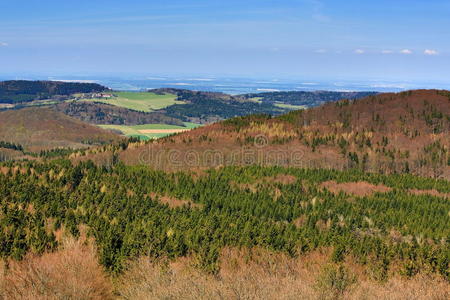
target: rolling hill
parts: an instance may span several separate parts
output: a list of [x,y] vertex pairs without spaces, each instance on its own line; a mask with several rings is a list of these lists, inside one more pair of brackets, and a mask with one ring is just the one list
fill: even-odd
[[[449,178],[450,91],[420,90],[396,94],[381,94],[354,101],[345,100],[274,117],[263,114],[235,118],[155,141],[114,144],[63,155],[62,159],[46,159],[0,163],[0,254],[6,263],[0,265],[0,298],[13,298],[18,294],[51,298],[56,294],[69,298],[180,299],[221,298],[277,299],[281,292],[286,300],[308,295],[308,299],[404,299],[408,298],[447,299],[450,294],[450,213],[450,182],[444,179],[419,177],[407,173]],[[0,112],[0,136],[10,138],[0,144],[6,151],[3,157],[13,156],[22,149],[37,149],[44,146],[84,147],[87,141],[101,143],[118,138],[113,135],[45,107]]]
[[[256,163],[260,164],[318,168],[339,169],[358,168],[364,171],[389,173],[408,172],[429,176],[450,178],[449,140],[450,124],[450,92],[433,90],[418,90],[395,94],[391,93],[376,95],[353,101],[345,100],[305,110],[296,111],[276,117],[265,115],[257,115],[235,118],[180,134],[121,153],[122,160],[129,164],[148,164],[166,169],[195,168],[204,168],[222,165],[244,165]],[[177,156],[170,155],[170,151],[177,151]]]
[[48,108],[25,108],[18,110],[11,110],[0,112],[0,140],[2,141],[21,145],[27,151],[36,151],[47,150],[57,148],[85,148],[91,145],[96,145],[109,143],[122,139],[118,135],[100,128],[80,121]]
[[132,125],[155,124],[163,124],[183,126],[183,122],[177,119],[165,115],[161,113],[148,113],[129,109],[121,107],[108,103],[85,102],[81,101],[70,101],[61,103],[51,106],[55,110],[64,114],[78,119],[91,124],[114,125]]
[[152,93],[161,95],[170,94],[177,95],[177,100],[183,103],[169,106],[160,111],[167,115],[185,121],[206,124],[238,116],[242,116],[253,114],[264,113],[274,115],[278,115],[303,107],[311,107],[319,105],[323,103],[345,99],[356,99],[376,94],[372,92],[334,92],[328,91],[306,92],[302,91],[282,92],[236,95],[230,95],[222,93],[213,92],[195,91],[180,89],[164,88],[149,91]]
[[25,103],[37,100],[47,99],[64,96],[69,96],[78,93],[96,93],[109,90],[109,89],[98,84],[92,83],[63,82],[55,81],[37,81],[16,80],[12,81],[6,81],[0,82],[0,103],[14,104],[15,103]]

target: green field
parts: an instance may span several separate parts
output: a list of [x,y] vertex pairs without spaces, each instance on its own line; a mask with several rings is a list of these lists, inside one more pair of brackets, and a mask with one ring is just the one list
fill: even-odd
[[254,102],[257,103],[262,103],[263,97],[255,97],[246,99],[248,101]]
[[185,127],[173,125],[161,124],[148,124],[131,126],[123,125],[99,125],[102,129],[116,130],[122,132],[123,135],[130,137],[138,137],[144,140],[154,139],[164,137],[172,133],[142,133],[138,130],[148,130],[155,129],[153,130],[164,129],[162,130],[169,129],[192,129],[201,126],[201,125],[193,123],[185,122],[184,121]]
[[138,111],[149,112],[156,110],[162,109],[169,106],[176,104],[184,104],[184,102],[176,100],[177,96],[173,94],[169,94],[159,95],[154,93],[146,92],[113,92],[114,97],[109,99],[102,98],[86,99],[81,100],[84,101],[90,101],[103,103],[110,104],[121,107]]
[[307,107],[308,106],[296,105],[285,104],[283,103],[278,102],[274,104],[277,107],[285,109],[293,110],[297,110],[306,109]]

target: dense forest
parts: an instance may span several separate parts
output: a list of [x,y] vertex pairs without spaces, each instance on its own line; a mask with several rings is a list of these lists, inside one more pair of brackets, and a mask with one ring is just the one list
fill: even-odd
[[88,123],[93,124],[129,125],[154,124],[167,124],[171,125],[184,126],[184,123],[178,119],[173,118],[160,113],[149,113],[136,111],[107,104],[100,103],[82,102],[72,101],[57,104],[51,107],[56,110],[67,115]]
[[187,121],[205,123],[210,123],[216,121],[244,115],[265,113],[272,115],[279,115],[287,112],[293,109],[280,107],[278,104],[299,105],[310,107],[319,105],[323,103],[345,99],[356,99],[376,94],[372,92],[324,92],[320,91],[316,92],[287,92],[265,93],[237,95],[230,95],[222,93],[213,92],[195,91],[180,89],[165,88],[163,89],[150,90],[154,93],[169,93],[177,95],[177,100],[185,102],[188,104],[170,106],[162,111],[169,116]]
[[171,117],[186,121],[200,123],[210,123],[238,116],[242,116],[257,113],[265,113],[278,115],[288,111],[288,110],[275,106],[270,103],[258,103],[254,101],[249,101],[238,96],[233,96],[223,93],[195,91],[180,89],[164,88],[149,91],[157,94],[168,93],[177,95],[177,100],[185,102],[185,104],[179,104],[173,105],[161,110],[161,112]]
[[0,103],[7,103],[12,104],[30,102],[35,100],[50,99],[57,96],[68,96],[77,93],[91,93],[102,92],[108,90],[107,88],[98,84],[92,83],[63,82],[51,81],[34,81],[16,80],[14,81],[6,81],[0,82]]
[[[423,176],[450,178],[450,92],[431,90],[418,90],[399,93],[388,93],[371,96],[358,100],[343,100],[324,104],[318,107],[295,111],[278,116],[263,114],[232,118],[224,121],[160,140],[156,143],[151,142],[136,149],[129,149],[119,155],[126,164],[140,164],[145,157],[145,163],[165,170],[198,167],[214,167],[222,165],[245,165],[246,153],[260,154],[252,156],[261,163],[271,165],[340,169],[357,168],[364,171],[387,173],[410,173]],[[168,159],[171,151],[177,151],[178,159],[173,163]],[[217,154],[218,159],[209,160],[211,151]],[[159,153],[152,156],[145,153]],[[193,164],[188,161],[195,159]],[[257,144],[262,141],[262,145]]]
[[327,102],[337,101],[339,100],[346,99],[353,100],[370,96],[377,94],[376,92],[345,92],[323,91],[291,91],[287,92],[269,92],[240,95],[246,99],[258,98],[261,101],[265,103],[276,103],[278,102],[292,105],[309,106],[307,107],[317,106]]
[[265,113],[277,115],[282,114],[288,110],[276,107],[271,104],[259,103],[247,101],[246,102],[233,100],[218,100],[214,98],[202,97],[196,98],[191,98],[187,104],[178,104],[167,107],[163,111],[168,116],[186,121],[202,123],[208,123],[238,116],[241,116],[258,113]]
[[[230,167],[198,173],[166,173],[143,167],[128,167],[118,163],[107,168],[95,166],[91,161],[74,166],[67,160],[55,160],[46,163],[30,162],[2,164],[0,176],[0,225],[0,257],[21,260],[28,252],[41,253],[57,248],[55,232],[63,227],[75,236],[80,234],[81,224],[88,228],[88,235],[95,238],[101,265],[114,274],[122,272],[127,260],[140,256],[175,258],[190,255],[196,256],[199,268],[212,273],[218,272],[219,251],[226,246],[251,248],[256,246],[298,257],[318,248],[332,248],[331,261],[338,263],[350,257],[369,269],[374,279],[384,280],[395,272],[410,277],[426,269],[450,281],[450,204],[447,198],[450,192],[449,181],[402,175],[386,176],[351,170],[345,172],[274,167]],[[344,192],[334,193],[323,185],[327,183],[362,182],[385,187],[385,191],[359,196]]]

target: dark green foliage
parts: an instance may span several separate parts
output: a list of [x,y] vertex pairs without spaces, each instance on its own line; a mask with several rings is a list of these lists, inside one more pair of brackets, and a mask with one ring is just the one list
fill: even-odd
[[86,102],[72,101],[70,102],[64,102],[53,106],[54,109],[65,114],[91,124],[131,125],[154,124],[167,124],[171,125],[184,126],[182,121],[163,115],[165,114],[151,112],[149,113],[136,111],[108,104]]
[[92,83],[59,82],[51,81],[31,81],[19,80],[17,81],[6,81],[0,82],[0,103],[18,103],[29,102],[35,100],[48,99],[54,96],[68,96],[77,93],[89,93],[102,92],[109,89],[98,84]]
[[[129,167],[119,164],[109,169],[96,167],[91,161],[74,166],[65,159],[46,163],[29,162],[4,164],[11,169],[18,164],[23,172],[9,171],[7,175],[0,174],[0,256],[19,259],[30,250],[37,253],[54,249],[56,245],[53,234],[49,230],[49,220],[54,220],[54,228],[62,225],[75,236],[79,235],[79,224],[87,225],[98,246],[100,262],[111,272],[120,272],[128,258],[144,255],[173,258],[193,254],[200,267],[210,272],[217,272],[220,250],[224,247],[262,247],[294,256],[322,247],[333,248],[332,261],[340,262],[350,255],[373,270],[373,277],[384,280],[392,262],[400,263],[404,275],[410,276],[425,268],[450,279],[450,214],[449,200],[434,196],[409,194],[406,189],[434,189],[446,193],[450,192],[449,181],[420,178],[409,175],[395,175],[387,176],[352,170],[343,172],[328,170],[314,170],[274,167],[230,167],[210,171],[198,178],[189,173],[166,173],[143,167]],[[336,195],[318,187],[320,183],[329,180],[340,182],[366,181],[391,187],[392,191],[365,197],[351,197],[343,193]],[[192,201],[195,205],[173,208],[157,200],[163,196]],[[333,288],[341,291],[340,281],[350,279],[342,269],[329,274]],[[297,182],[282,184],[272,179],[281,174],[295,176]],[[305,219],[301,226],[294,226],[295,220],[301,217]],[[280,196],[274,201],[274,189],[279,190]]]
[[279,108],[269,103],[259,103],[247,101],[246,102],[233,100],[227,101],[219,99],[209,98],[193,98],[188,104],[178,104],[170,106],[162,110],[168,116],[186,121],[193,120],[193,118],[198,119],[202,122],[214,120],[210,118],[225,119],[253,114],[281,114],[287,111],[287,110]]
[[10,143],[11,142],[0,141],[0,148],[10,149],[18,151],[22,151],[24,150],[22,145],[18,144]]
[[[168,116],[186,121],[209,122],[221,119],[227,119],[239,116],[254,114],[280,115],[291,110],[276,106],[281,103],[295,105],[305,105],[309,107],[316,106],[331,101],[336,101],[344,98],[353,99],[357,99],[376,94],[372,92],[353,92],[349,93],[341,92],[327,92],[323,91],[317,92],[273,92],[267,93],[249,94],[233,96],[221,93],[193,91],[178,89],[160,89],[151,91],[155,93],[172,93],[178,95],[178,100],[186,102],[188,104],[178,104],[166,108],[160,111],[165,112]],[[294,116],[289,114],[283,118],[292,123],[298,120]],[[254,101],[255,98],[259,99],[258,102]]]
[[279,102],[288,104],[293,105],[297,105],[316,106],[328,102],[337,101],[343,99],[348,99],[352,100],[362,98],[369,96],[376,95],[376,92],[344,92],[322,91],[315,91],[311,92],[305,91],[291,91],[287,92],[269,92],[265,93],[249,94],[243,95],[243,97],[248,98],[261,98],[261,101],[268,103],[275,103]]
[[222,124],[230,127],[234,130],[238,131],[243,128],[247,127],[251,124],[262,124],[266,122],[272,118],[271,115],[265,114],[255,114],[250,116],[242,117],[237,117],[225,120]]

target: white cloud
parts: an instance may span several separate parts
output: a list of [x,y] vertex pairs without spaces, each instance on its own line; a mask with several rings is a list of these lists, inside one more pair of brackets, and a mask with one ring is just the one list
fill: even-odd
[[432,56],[437,55],[440,53],[436,50],[428,49],[427,48],[424,52],[425,55],[429,55]]
[[391,50],[382,50],[381,53],[384,54],[391,54],[394,52]]
[[354,53],[359,54],[364,54],[365,52],[365,50],[361,49],[356,49],[354,52]]
[[399,52],[402,54],[408,55],[414,53],[410,50],[408,49],[404,49]]
[[322,54],[327,53],[327,50],[325,49],[319,49],[314,52],[317,53]]
[[0,42],[0,47],[5,47],[9,46],[9,44],[4,42]]

